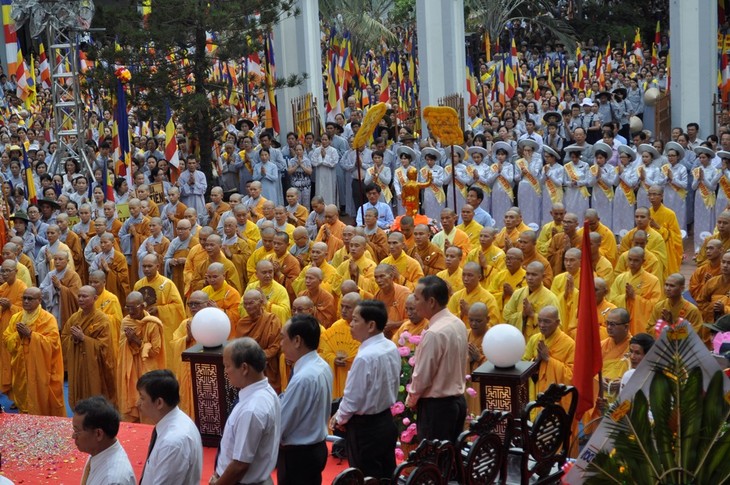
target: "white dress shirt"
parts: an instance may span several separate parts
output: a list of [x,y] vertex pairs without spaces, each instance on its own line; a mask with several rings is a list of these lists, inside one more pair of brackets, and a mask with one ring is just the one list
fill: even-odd
[[279,444],[281,416],[281,409],[278,396],[265,378],[244,388],[239,391],[239,402],[232,411],[226,422],[220,445],[220,452],[216,469],[218,476],[222,475],[233,460],[251,464],[240,483],[257,483],[268,479],[276,466]]
[[117,439],[112,446],[94,456],[89,457],[87,464],[91,468],[85,485],[136,485],[136,479],[135,475],[126,453]]
[[353,415],[371,415],[380,413],[387,409],[396,402],[400,383],[401,359],[395,344],[381,333],[362,342],[347,376],[344,393],[337,415],[337,424],[346,424]]
[[163,484],[178,485],[198,485],[201,481],[203,458],[202,442],[199,431],[192,420],[176,406],[156,424],[157,437],[154,447],[145,465],[144,474],[141,485]]
[[327,424],[331,409],[333,376],[329,365],[320,357],[316,351],[311,351],[295,362],[291,379],[284,393],[280,396],[281,408],[281,445],[312,445],[325,440],[327,433]]

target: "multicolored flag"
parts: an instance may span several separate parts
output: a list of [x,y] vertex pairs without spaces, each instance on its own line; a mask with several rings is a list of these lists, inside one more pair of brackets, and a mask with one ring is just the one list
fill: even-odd
[[265,60],[266,92],[268,99],[268,106],[269,112],[266,120],[268,124],[270,122],[274,132],[278,134],[280,130],[279,116],[276,102],[275,91],[276,80],[275,73],[276,70],[273,46],[273,33],[269,33],[265,40]]
[[2,5],[2,16],[6,56],[8,64],[8,76],[15,74],[17,69],[18,43],[17,34],[15,30],[15,23],[11,16],[12,6],[12,0],[0,0],[0,5]]
[[170,176],[170,183],[175,183],[179,174],[180,163],[177,144],[175,126],[173,121],[172,112],[168,106],[166,111],[165,140],[165,148],[164,150],[165,158],[169,163],[171,167]]
[[33,176],[33,170],[28,158],[26,150],[24,146],[22,146],[23,154],[23,166],[25,174],[25,180],[27,191],[27,198],[31,203],[36,204],[37,202],[37,195],[35,186],[35,182]]
[[44,47],[42,42],[39,47],[39,67],[40,71],[41,87],[44,89],[51,89],[51,80],[50,65],[47,58]]

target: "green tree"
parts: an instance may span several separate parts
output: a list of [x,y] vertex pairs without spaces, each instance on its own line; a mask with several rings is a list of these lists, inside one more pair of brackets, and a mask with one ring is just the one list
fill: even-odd
[[[163,122],[167,106],[174,110],[192,139],[197,140],[201,149],[201,169],[211,182],[212,172],[212,159],[210,147],[228,115],[225,108],[210,101],[215,98],[226,99],[230,89],[227,81],[214,81],[210,74],[215,64],[225,71],[229,59],[239,63],[251,53],[261,51],[264,38],[277,22],[290,15],[296,15],[295,0],[170,0],[163,2],[154,2],[151,13],[144,22],[137,1],[120,5],[99,4],[92,27],[105,29],[94,36],[95,43],[88,55],[100,61],[90,82],[92,87],[105,88],[113,93],[117,82],[114,73],[116,65],[126,65],[131,72],[129,103],[138,108],[138,117],[142,120],[154,119]],[[275,86],[294,85],[302,80],[299,76],[293,76],[287,79],[277,79]],[[212,56],[208,51],[207,34],[212,34],[217,48]]]
[[339,32],[349,31],[352,35],[353,54],[359,59],[367,50],[379,46],[380,40],[384,40],[389,47],[396,45],[399,40],[393,31],[393,27],[389,21],[389,15],[397,4],[404,3],[399,0],[319,0],[320,17]]

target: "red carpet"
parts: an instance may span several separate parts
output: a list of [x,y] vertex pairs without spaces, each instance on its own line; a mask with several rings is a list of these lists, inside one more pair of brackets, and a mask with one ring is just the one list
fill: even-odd
[[[71,419],[11,414],[0,414],[0,453],[2,459],[0,473],[17,484],[33,484],[76,485],[80,482],[87,455],[77,450],[71,437],[72,431]],[[128,456],[138,478],[141,474],[152,429],[152,425],[121,423],[118,437]],[[323,473],[323,483],[330,484],[336,475],[347,467],[347,463],[330,456],[327,466]],[[216,452],[216,448],[204,448],[204,463],[201,484],[207,484],[212,473]]]

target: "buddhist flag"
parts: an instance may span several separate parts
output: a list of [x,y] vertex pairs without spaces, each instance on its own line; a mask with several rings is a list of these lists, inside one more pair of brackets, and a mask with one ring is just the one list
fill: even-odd
[[634,45],[634,55],[639,59],[643,60],[643,48],[640,35],[640,30],[638,27],[635,32]]
[[171,184],[176,182],[179,173],[180,159],[179,161],[178,147],[176,137],[175,127],[172,116],[172,113],[168,105],[167,109],[165,131],[165,150],[164,148],[165,158],[169,163],[171,167],[170,180]]
[[581,271],[579,286],[578,323],[575,345],[573,384],[578,391],[578,401],[575,419],[580,420],[584,413],[593,408],[595,403],[594,388],[594,377],[602,370],[602,354],[599,331],[599,326],[590,243],[590,227],[586,220],[584,227],[582,246]]
[[30,97],[30,92],[28,78],[28,69],[25,64],[20,46],[18,44],[17,50],[16,91],[16,96],[21,100],[25,102]]
[[32,167],[27,156],[26,148],[22,145],[23,155],[23,164],[25,175],[25,179],[27,190],[27,198],[31,203],[36,204],[37,202],[37,197]]
[[44,46],[41,42],[39,49],[39,67],[40,71],[41,87],[44,89],[51,89],[51,79],[50,66],[45,51]]
[[268,104],[269,111],[267,118],[267,124],[270,122],[274,132],[278,134],[280,131],[280,126],[275,94],[275,85],[276,81],[275,74],[275,60],[272,42],[273,38],[273,34],[269,33],[265,40],[265,70]]
[[18,43],[17,34],[15,30],[15,23],[11,16],[12,6],[12,0],[1,0],[2,10],[3,29],[4,33],[6,57],[8,64],[8,77],[16,73],[17,68],[18,48]]
[[512,36],[510,54],[507,58],[508,60],[505,72],[505,94],[508,100],[515,96],[517,85],[517,71],[518,67],[517,60],[517,52],[514,38]]
[[132,161],[130,152],[129,129],[126,95],[124,87],[120,80],[117,80],[116,99],[116,104],[114,118],[117,127],[118,149],[118,163],[117,174],[127,179],[128,186],[133,187],[132,180],[133,173],[132,168]]

